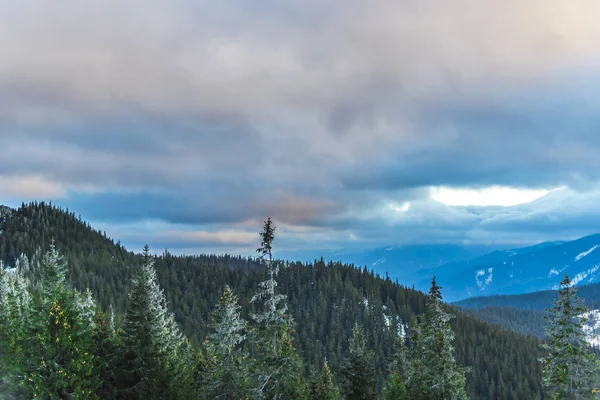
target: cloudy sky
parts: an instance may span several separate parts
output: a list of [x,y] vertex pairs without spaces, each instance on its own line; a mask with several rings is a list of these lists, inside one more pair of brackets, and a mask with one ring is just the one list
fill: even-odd
[[261,221],[269,214],[277,220],[280,250],[435,242],[478,243],[521,243],[574,238],[600,230],[600,4],[597,0],[452,0],[174,0],[0,1],[0,203],[15,205],[31,200],[50,200],[79,214],[134,249],[144,243],[177,251],[251,251],[256,248]]

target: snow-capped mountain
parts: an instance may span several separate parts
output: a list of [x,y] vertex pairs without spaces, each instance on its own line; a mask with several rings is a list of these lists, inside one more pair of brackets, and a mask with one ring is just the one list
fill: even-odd
[[[539,245],[518,249],[498,251],[466,261],[447,264],[429,273],[437,275],[439,284],[443,286],[445,298],[451,300],[496,294],[518,294],[557,288],[564,275],[568,273],[574,285],[582,285],[600,281],[600,234],[594,234],[574,241],[545,243]],[[422,289],[426,288],[431,278],[426,276],[417,286]]]

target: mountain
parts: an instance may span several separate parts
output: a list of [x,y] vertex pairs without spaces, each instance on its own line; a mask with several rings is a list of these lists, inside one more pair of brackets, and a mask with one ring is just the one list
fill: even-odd
[[345,249],[314,251],[303,251],[279,252],[278,257],[308,262],[317,260],[321,258],[364,266],[383,276],[387,275],[392,279],[411,284],[421,280],[425,275],[431,280],[430,270],[452,262],[466,261],[490,252],[496,248],[485,245],[466,245],[462,246],[450,244],[420,244],[416,245],[392,245],[383,247],[356,249]]
[[[474,297],[452,303],[464,311],[488,323],[497,325],[515,332],[540,338],[544,337],[546,328],[548,324],[546,311],[558,296],[556,289],[517,295],[503,295]],[[600,284],[590,284],[578,287],[578,295],[590,310],[589,319],[585,328],[588,342],[595,346],[600,346]]]
[[[313,263],[285,262],[278,278],[278,289],[288,297],[289,308],[296,322],[295,344],[306,365],[306,373],[327,360],[339,382],[352,328],[356,322],[365,326],[369,346],[373,351],[380,386],[387,373],[387,365],[397,333],[397,322],[408,328],[424,310],[426,298],[424,294],[349,264],[317,261]],[[53,241],[68,262],[68,271],[71,284],[80,289],[89,287],[105,311],[111,304],[116,309],[118,323],[127,302],[126,289],[132,271],[140,263],[140,256],[132,253],[71,213],[43,203],[30,203],[9,212],[0,224],[0,259],[10,267],[20,253],[26,254],[34,261]],[[539,341],[483,322],[456,309],[447,307],[456,317],[451,321],[456,334],[456,359],[461,365],[473,367],[466,379],[470,399],[545,399],[541,386],[541,368],[537,360],[540,356]],[[169,306],[186,335],[197,345],[205,340],[210,314],[221,295],[224,286],[228,284],[239,297],[245,319],[258,310],[249,300],[265,277],[264,267],[254,259],[225,255],[174,256],[166,251],[156,257],[157,276],[167,298]]]
[[[487,307],[502,307],[513,308],[523,310],[529,310],[542,311],[550,307],[552,303],[557,297],[557,290],[547,290],[517,295],[501,295],[483,296],[473,297],[451,303],[462,308],[477,309],[481,309]],[[590,309],[600,308],[600,283],[585,285],[578,287],[578,295]]]
[[[600,234],[595,234],[572,241],[543,243],[538,245],[516,249],[498,251],[468,260],[446,264],[437,269],[422,272],[431,274],[435,273],[443,286],[448,299],[455,300],[476,296],[499,294],[518,294],[556,288],[563,275],[568,273],[574,284],[579,285],[600,281]],[[425,277],[415,285],[421,289],[426,288],[429,277]]]

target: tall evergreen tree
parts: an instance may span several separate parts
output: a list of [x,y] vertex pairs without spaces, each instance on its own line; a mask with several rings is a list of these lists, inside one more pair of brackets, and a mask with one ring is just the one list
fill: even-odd
[[27,356],[30,361],[35,361],[37,365],[25,365],[22,383],[31,397],[38,398],[61,399],[63,398],[88,399],[97,398],[97,391],[100,386],[100,381],[96,373],[93,339],[95,327],[94,315],[96,311],[96,304],[89,291],[83,294],[66,286],[66,264],[62,256],[52,243],[49,250],[43,256],[41,264],[33,268],[39,268],[40,284],[42,291],[28,333],[33,340],[28,340]]
[[418,328],[414,330],[411,351],[412,373],[409,379],[409,394],[414,398],[433,400],[460,400],[467,399],[465,388],[466,383],[465,370],[458,365],[454,357],[454,348],[452,343],[455,339],[455,335],[450,324],[450,320],[453,316],[445,311],[442,299],[441,288],[437,284],[434,275],[427,301],[425,314],[419,323]]
[[122,387],[121,396],[126,398],[141,399],[158,399],[177,398],[181,392],[190,389],[191,367],[187,363],[186,341],[180,332],[173,315],[167,308],[166,299],[157,281],[154,266],[154,259],[151,255],[148,246],[144,246],[142,264],[132,281],[129,293],[129,300],[124,322],[123,337],[124,358],[121,364]]
[[257,252],[261,254],[261,259],[266,265],[269,279],[259,284],[259,290],[251,299],[251,303],[262,301],[263,311],[259,314],[253,314],[252,317],[257,325],[253,333],[253,341],[260,354],[258,362],[258,385],[255,392],[259,398],[276,399],[296,399],[304,390],[302,379],[302,362],[293,345],[292,331],[294,324],[293,318],[289,314],[285,295],[276,292],[277,283],[276,278],[279,272],[279,263],[273,260],[272,247],[275,236],[275,227],[270,217],[264,222],[263,230],[260,234],[262,240]]
[[206,351],[209,363],[203,381],[202,396],[208,399],[243,399],[249,395],[250,384],[247,357],[242,351],[241,347],[246,337],[246,323],[241,317],[240,312],[241,308],[236,297],[227,285],[212,315],[211,331],[206,342]]
[[366,338],[362,328],[357,323],[352,330],[352,336],[349,342],[349,353],[346,365],[342,372],[345,378],[344,395],[347,400],[370,400],[377,397],[377,383],[373,355],[372,351],[367,348]]
[[542,361],[544,366],[543,375],[543,383],[549,395],[554,399],[588,399],[597,398],[596,390],[600,387],[599,376],[600,372],[598,359],[592,352],[587,342],[583,328],[587,320],[586,314],[588,310],[577,295],[577,289],[567,274],[562,281],[558,296],[549,310],[550,314],[550,326],[548,330],[549,341],[543,345],[549,354]]
[[0,260],[0,373],[5,381],[6,387],[2,388],[2,392],[11,392],[16,396],[23,393],[23,373],[35,368],[30,358],[32,347],[29,340],[34,322],[34,299],[30,292],[30,284],[21,267],[24,263],[18,263],[15,269],[11,271],[6,271]]

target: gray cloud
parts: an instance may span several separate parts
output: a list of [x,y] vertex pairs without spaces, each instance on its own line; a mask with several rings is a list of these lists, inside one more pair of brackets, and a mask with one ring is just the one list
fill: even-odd
[[[598,76],[594,58],[600,48],[599,4],[593,0],[569,4],[553,0],[489,2],[462,0],[451,4],[444,1],[262,1],[230,0],[219,2],[177,0],[167,3],[148,1],[119,2],[112,0],[61,3],[29,0],[3,3],[0,26],[0,181],[13,182],[23,177],[39,183],[39,197],[70,197],[60,201],[98,221],[133,222],[149,219],[225,230],[256,223],[271,213],[287,228],[288,244],[299,246],[317,237],[332,244],[349,242],[351,234],[363,241],[485,240],[496,237],[538,240],[551,229],[563,232],[586,231],[590,223],[561,209],[565,200],[556,194],[526,207],[473,209],[444,206],[429,199],[429,185],[481,187],[498,184],[522,187],[571,186],[573,198],[592,199],[599,174]],[[399,216],[388,204],[411,201],[409,212]],[[579,206],[589,222],[596,211],[590,201]],[[187,236],[185,244],[205,243],[207,235]],[[11,196],[31,190],[31,186],[12,185]]]

